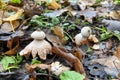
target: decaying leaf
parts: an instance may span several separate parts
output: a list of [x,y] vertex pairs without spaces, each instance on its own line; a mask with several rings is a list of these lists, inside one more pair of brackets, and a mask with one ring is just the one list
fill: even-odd
[[37,54],[38,54],[41,59],[45,60],[48,53],[49,55],[50,53],[52,48],[50,44],[51,43],[48,43],[45,39],[44,41],[45,35],[46,34],[42,31],[38,31],[40,30],[33,32],[31,35],[32,39],[33,38],[35,39],[29,44],[24,48],[26,49],[23,49],[20,53],[20,55],[25,56],[26,56],[27,59],[31,53],[32,55],[32,57],[35,58]]
[[75,4],[79,5],[79,6],[81,10],[85,10],[87,6],[93,6],[96,2],[96,0],[69,0],[69,2],[73,5],[77,5]]
[[83,3],[87,5],[88,6],[93,6],[96,2],[96,0],[79,0],[80,3]]
[[120,61],[120,47],[119,45],[116,49],[116,52],[115,50],[114,54]]
[[50,18],[54,17],[57,17],[61,15],[68,10],[65,8],[63,9],[57,10],[53,12],[47,13],[42,14],[47,17],[52,17]]
[[114,19],[120,20],[120,11],[112,11],[106,16],[108,16]]
[[120,70],[120,62],[116,56],[112,56],[108,57],[99,59],[95,59],[91,60],[91,62],[89,63],[93,64],[98,63],[104,66],[105,66],[104,69],[105,72],[110,75],[116,77],[120,78],[119,75],[119,71],[117,70]]
[[[10,23],[8,22],[4,22],[2,25],[0,30],[5,32],[9,32],[12,31],[12,27]],[[15,21],[17,20],[13,21],[12,22],[14,29],[18,28],[19,24],[20,24],[19,21]]]
[[93,6],[96,2],[96,0],[79,0],[78,6],[79,5],[81,9],[81,10],[85,10],[87,6]]
[[4,54],[9,55],[15,55],[17,53],[19,46],[19,40],[18,43],[15,47],[4,53]]
[[114,30],[120,31],[120,22],[115,20],[109,20],[103,19],[102,22],[103,23],[106,25],[107,25],[107,29],[109,29],[111,31],[116,31]]
[[94,44],[92,48],[95,50],[99,50],[100,48],[99,44]]
[[60,6],[56,1],[51,1],[53,2],[50,2],[48,7],[49,9],[53,9],[56,10],[61,8],[61,4]]
[[3,18],[3,21],[12,21],[16,20],[20,18],[24,11],[23,9],[20,9],[16,14],[12,15],[7,18]]
[[61,41],[63,44],[66,43],[64,32],[64,31],[61,27],[57,26],[55,26],[53,30],[54,34],[59,37]]
[[51,68],[50,69],[52,73],[58,76],[59,75],[65,71],[69,71],[70,69],[70,68],[65,66],[61,64],[59,63],[61,62],[55,61],[57,62],[53,62],[51,65]]
[[90,35],[88,39],[90,40],[88,41],[91,41],[95,43],[98,43],[99,41],[96,37],[95,35]]
[[97,11],[89,10],[85,10],[78,12],[76,16],[78,17],[83,16],[85,18],[83,19],[91,23],[93,22],[93,19],[97,17]]
[[53,43],[55,45],[62,45],[62,42],[61,44],[60,38],[55,35],[50,34],[46,34],[47,39]]
[[55,26],[53,30],[54,34],[61,38],[65,37],[64,36],[64,32],[62,28],[58,26]]

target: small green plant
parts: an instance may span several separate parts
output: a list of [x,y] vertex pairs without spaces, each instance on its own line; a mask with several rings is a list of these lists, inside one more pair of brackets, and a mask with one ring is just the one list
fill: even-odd
[[60,23],[59,19],[54,17],[52,18],[48,18],[44,16],[35,16],[31,19],[30,24],[34,26],[35,24],[35,26],[39,26],[41,28],[51,28]]
[[32,64],[31,62],[32,65],[36,64],[40,64],[42,62],[36,59],[39,59],[37,57],[33,59],[32,60]]
[[101,31],[102,31],[101,35],[100,36],[101,39],[99,40],[105,40],[114,36],[117,37],[118,40],[120,40],[120,32],[119,31],[115,31],[113,32],[109,30],[104,27],[100,28],[96,28]]
[[21,2],[21,0],[10,0],[11,3],[20,4]]
[[115,4],[120,5],[120,0],[115,0],[114,2]]
[[19,68],[18,65],[22,60],[24,58],[18,55],[16,56],[4,56],[0,62],[0,64],[2,64],[4,69],[7,70],[9,70],[13,68]]

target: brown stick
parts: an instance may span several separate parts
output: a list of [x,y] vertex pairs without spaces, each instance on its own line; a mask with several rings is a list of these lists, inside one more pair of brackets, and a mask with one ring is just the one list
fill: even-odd
[[75,70],[80,73],[86,76],[85,71],[82,64],[79,59],[70,53],[67,53],[61,50],[56,46],[54,46],[53,45],[52,50],[53,53],[58,55],[64,58],[69,61],[69,62],[73,64]]

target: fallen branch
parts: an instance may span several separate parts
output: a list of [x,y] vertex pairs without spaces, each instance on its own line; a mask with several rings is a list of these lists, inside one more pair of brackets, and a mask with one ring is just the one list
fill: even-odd
[[86,74],[82,64],[79,59],[70,53],[67,53],[63,51],[56,46],[54,46],[53,45],[52,50],[53,53],[62,57],[69,61],[69,62],[73,64],[75,70],[80,73],[86,76]]

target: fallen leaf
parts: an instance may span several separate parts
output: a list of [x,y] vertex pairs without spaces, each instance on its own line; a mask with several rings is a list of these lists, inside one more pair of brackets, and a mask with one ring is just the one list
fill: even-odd
[[94,44],[92,48],[95,50],[99,50],[100,48],[99,44]]
[[91,64],[93,65],[89,65],[88,68],[90,70],[90,74],[94,76],[99,76],[99,78],[105,79],[106,73],[104,70],[104,66],[100,64]]
[[51,34],[46,34],[47,39],[53,43],[55,45],[62,45],[62,44],[59,37],[55,35]]
[[99,59],[95,59],[91,60],[91,62],[89,63],[93,64],[98,63],[104,66],[105,66],[104,69],[105,72],[110,75],[116,77],[120,78],[119,75],[119,71],[117,70],[120,70],[120,62],[116,56],[112,56],[108,57]]
[[62,28],[58,26],[55,26],[53,30],[54,34],[61,38],[65,37],[64,36],[64,32]]
[[[8,32],[12,31],[12,27],[10,23],[8,22],[4,22],[2,25],[0,30],[6,32]],[[18,20],[17,22],[16,20],[12,22],[14,29],[18,28],[20,24]]]
[[102,22],[103,23],[107,26],[107,29],[111,31],[116,31],[114,30],[120,31],[120,22],[115,20],[109,20],[103,19]]
[[88,39],[93,42],[96,43],[100,42],[99,41],[96,37],[95,35],[90,35]]
[[14,47],[8,51],[3,54],[5,54],[11,56],[9,55],[13,55],[17,54],[19,46],[19,40],[18,42],[15,47]]
[[53,30],[54,34],[60,38],[62,44],[65,44],[66,42],[65,35],[64,34],[64,30],[60,27],[59,26],[55,26]]
[[87,6],[93,6],[96,2],[96,0],[77,0],[80,2],[76,3],[80,6],[81,10],[85,10]]
[[93,6],[96,2],[96,0],[79,0],[80,3],[84,3],[89,6]]
[[48,7],[49,9],[53,9],[56,10],[61,8],[61,4],[60,6],[56,1],[53,1],[49,3]]
[[60,16],[61,15],[68,10],[65,8],[63,9],[57,10],[53,12],[47,13],[42,14],[47,17],[51,17],[51,18]]
[[120,47],[119,45],[116,49],[117,50],[113,53],[120,61]]
[[19,19],[22,15],[24,11],[25,10],[22,9],[18,10],[18,12],[16,14],[12,15],[7,18],[3,18],[3,21],[13,21]]
[[118,11],[114,10],[116,11],[111,11],[107,16],[112,18],[115,19],[120,20],[120,11]]
[[93,19],[97,17],[97,11],[89,10],[84,10],[79,12],[75,15],[78,17],[83,16],[85,18],[83,19],[91,23],[93,22]]

